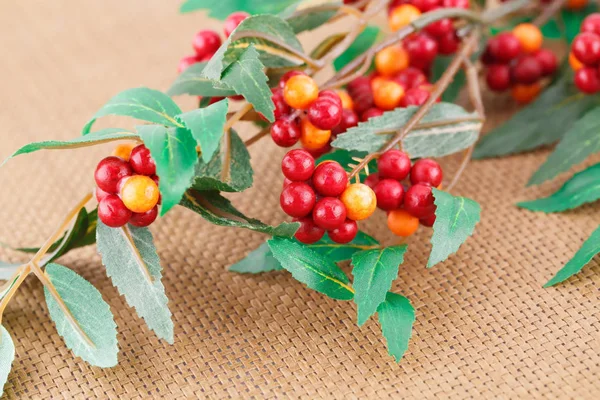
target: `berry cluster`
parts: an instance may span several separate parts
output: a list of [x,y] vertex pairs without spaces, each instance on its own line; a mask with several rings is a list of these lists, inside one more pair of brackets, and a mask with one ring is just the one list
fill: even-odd
[[[377,162],[379,172],[369,175],[364,183],[372,188],[376,196],[378,207],[388,213],[388,228],[396,235],[404,237],[412,235],[417,229],[420,224],[431,227],[435,220],[435,207],[432,187],[440,188],[443,177],[442,167],[435,161],[430,159],[420,159],[412,165],[409,156],[400,150],[392,149],[381,155]],[[410,186],[402,184],[409,178]]]
[[302,224],[296,234],[296,239],[301,242],[309,244],[320,240],[327,230],[329,238],[336,243],[347,243],[353,240],[359,230],[356,221],[365,219],[372,215],[377,205],[376,195],[369,186],[359,183],[349,185],[347,173],[341,165],[334,161],[326,161],[315,167],[315,161],[311,154],[305,150],[297,149],[287,152],[282,161],[282,170],[285,177],[284,185],[280,198],[280,205],[284,212]]
[[270,131],[273,142],[282,147],[290,147],[300,141],[304,149],[316,157],[329,151],[331,141],[337,135],[358,124],[358,117],[352,110],[352,100],[345,91],[319,90],[318,85],[311,77],[300,71],[290,71],[282,77],[278,87],[272,89],[272,98],[275,105],[275,116],[276,120],[271,127]]
[[491,90],[501,92],[510,89],[512,97],[519,103],[529,103],[537,97],[541,90],[540,80],[551,75],[556,71],[558,62],[556,57],[552,51],[542,48],[543,37],[539,27],[529,23],[521,23],[509,32],[502,32],[490,39],[481,58],[483,64],[487,65],[486,83]]
[[580,32],[575,38],[571,46],[571,51],[569,57],[569,62],[571,66],[575,71],[575,76],[574,81],[579,90],[588,94],[592,94],[600,92],[600,13],[593,13],[586,17],[581,24]]
[[121,227],[128,223],[138,227],[146,227],[155,221],[158,215],[158,205],[160,201],[160,195],[158,185],[159,179],[156,173],[156,165],[150,154],[149,150],[142,144],[135,147],[128,144],[118,146],[115,150],[114,155],[107,157],[100,161],[95,172],[95,179],[97,186],[95,191],[98,202],[98,217],[106,225],[114,228]]
[[[201,30],[194,36],[192,45],[195,51],[194,55],[187,56],[181,59],[178,65],[178,73],[180,73],[195,63],[209,61],[222,44],[221,38],[217,32],[213,30]],[[224,23],[223,29],[226,39],[232,33],[243,20],[250,16],[248,13],[242,12],[234,12],[228,16]]]

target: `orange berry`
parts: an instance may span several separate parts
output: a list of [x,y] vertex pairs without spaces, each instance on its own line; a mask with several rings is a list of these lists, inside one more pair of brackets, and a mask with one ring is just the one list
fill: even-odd
[[403,4],[393,9],[389,15],[388,20],[389,27],[392,31],[396,31],[408,25],[415,20],[421,15],[421,11],[416,7],[412,5],[408,4]]
[[514,28],[512,32],[518,39],[524,52],[529,53],[535,52],[541,48],[543,40],[543,36],[540,30],[536,25],[529,23],[521,23]]
[[331,137],[331,130],[321,130],[314,126],[307,118],[301,119],[301,135],[300,140],[304,148],[310,150],[317,150],[322,148],[327,145]]
[[319,93],[319,89],[317,84],[310,76],[304,75],[296,75],[287,80],[284,89],[284,100],[289,106],[298,109],[307,109],[317,98]]
[[531,102],[538,96],[542,89],[540,83],[536,81],[536,83],[528,85],[517,84],[512,87],[511,92],[512,97],[518,102],[522,104],[526,104]]
[[125,161],[129,161],[133,148],[137,146],[137,143],[133,142],[129,142],[125,143],[122,143],[116,146],[114,150],[113,151],[112,155],[120,158],[124,160]]
[[366,185],[361,183],[354,183],[356,184],[349,185],[342,194],[340,198],[346,207],[347,214],[347,218],[356,221],[365,219],[371,216],[377,207],[376,195],[372,189]]
[[569,63],[571,68],[575,71],[576,71],[584,67],[584,65],[571,51],[569,54]]
[[568,0],[566,4],[566,8],[573,10],[576,10],[584,8],[588,4],[588,0]]
[[409,67],[409,55],[401,46],[390,46],[378,52],[375,57],[375,65],[378,73],[383,76],[392,76]]
[[399,84],[393,81],[386,80],[380,83],[374,87],[373,96],[374,102],[377,107],[383,110],[391,110],[398,107],[404,95],[404,88]]
[[342,108],[352,110],[354,106],[353,100],[349,94],[344,90],[336,90],[336,92],[340,98],[342,102]]
[[415,217],[405,210],[401,209],[389,211],[387,221],[388,227],[394,234],[398,236],[407,237],[415,233],[419,226],[419,219]]
[[157,184],[149,177],[141,175],[135,175],[125,179],[127,180],[121,185],[120,193],[121,199],[127,208],[131,211],[137,213],[145,213],[153,209],[158,203],[160,194]]

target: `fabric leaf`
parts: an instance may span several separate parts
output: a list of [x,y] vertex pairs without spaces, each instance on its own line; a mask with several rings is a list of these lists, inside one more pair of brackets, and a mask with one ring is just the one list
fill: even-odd
[[277,271],[283,269],[281,265],[273,256],[267,243],[263,243],[260,247],[248,254],[246,257],[230,267],[229,271],[240,273],[249,273],[254,274],[273,271]]
[[296,3],[298,0],[257,1],[239,0],[220,0],[216,3],[215,0],[185,0],[180,7],[181,13],[186,13],[201,10],[208,10],[208,16],[218,19],[224,20],[232,13],[238,11],[243,11],[252,14],[276,14],[284,10],[292,4]]
[[3,388],[8,378],[15,356],[15,349],[14,344],[10,335],[4,326],[0,325],[0,397],[3,393]]
[[355,239],[348,243],[342,244],[334,242],[327,236],[325,236],[319,241],[313,244],[308,245],[309,248],[319,253],[336,262],[350,260],[356,253],[368,250],[379,249],[379,243],[377,240],[361,231],[359,231]]
[[378,308],[379,321],[381,325],[383,335],[386,340],[389,354],[395,358],[396,362],[399,362],[408,348],[408,344],[412,333],[413,324],[415,320],[415,311],[409,300],[405,297],[395,293],[388,292],[386,299]]
[[199,96],[203,96],[203,98],[231,96],[237,94],[233,89],[224,87],[222,84],[217,81],[209,79],[203,76],[203,71],[207,63],[205,62],[201,62],[192,65],[180,74],[167,92],[168,95],[173,96],[185,94]]

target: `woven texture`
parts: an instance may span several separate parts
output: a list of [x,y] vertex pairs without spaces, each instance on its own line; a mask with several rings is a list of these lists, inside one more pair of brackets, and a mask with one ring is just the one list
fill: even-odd
[[[60,262],[81,274],[102,292],[114,312],[119,332],[119,366],[105,370],[91,367],[73,356],[57,333],[44,304],[41,284],[30,276],[6,311],[3,323],[15,340],[16,358],[5,391],[6,398],[230,398],[399,398],[600,398],[600,308],[599,304],[600,266],[597,259],[571,280],[554,288],[542,289],[541,285],[567,261],[598,224],[600,215],[597,204],[555,216],[516,209],[514,202],[552,193],[567,176],[537,188],[523,189],[528,178],[547,156],[547,150],[519,156],[474,162],[466,171],[455,193],[478,200],[483,208],[482,222],[456,256],[430,270],[425,269],[430,231],[423,230],[409,240],[409,251],[393,289],[411,299],[418,315],[409,349],[399,365],[390,358],[375,320],[358,329],[354,304],[337,302],[307,289],[284,272],[250,276],[228,273],[225,269],[260,244],[264,237],[248,231],[214,227],[187,210],[177,209],[152,227],[164,268],[164,281],[175,323],[175,344],[171,346],[156,339],[112,287],[93,245],[65,256]],[[174,78],[177,60],[191,51],[190,40],[196,29],[219,26],[200,14],[178,16],[176,1],[152,0],[57,1],[25,0],[4,2],[0,16],[0,47],[4,53],[0,65],[0,159],[29,141],[74,138],[89,117],[111,96],[127,87],[146,86],[165,90]],[[91,185],[94,164],[111,150],[108,146],[72,151],[47,151],[16,158],[0,170],[0,240],[16,247],[40,244]],[[245,194],[230,197],[245,213],[272,223],[285,219],[277,206],[282,177],[277,166],[283,152],[265,139],[252,149],[256,185]],[[390,245],[393,241],[380,214],[361,227]],[[496,124],[514,111],[509,100],[495,96],[490,125]],[[97,125],[131,127],[131,121],[110,118]],[[0,260],[19,261],[23,256],[0,249]],[[190,109],[194,99],[181,99],[182,106]],[[451,158],[445,165],[450,172],[458,164]]]

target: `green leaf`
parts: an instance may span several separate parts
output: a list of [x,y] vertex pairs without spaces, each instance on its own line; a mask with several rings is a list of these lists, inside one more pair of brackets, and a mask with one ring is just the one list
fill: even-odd
[[310,11],[306,10],[300,10],[297,15],[292,15],[286,19],[289,24],[295,33],[298,34],[305,31],[309,31],[319,27],[331,19],[338,11],[329,9],[327,10]]
[[225,99],[206,107],[198,109],[179,115],[178,118],[183,121],[186,126],[190,130],[192,135],[200,145],[201,149],[201,155],[204,162],[209,162],[213,156],[218,147],[223,134],[223,129],[226,122],[229,102]]
[[379,249],[379,243],[377,240],[361,231],[360,230],[352,242],[344,244],[333,242],[328,236],[324,236],[321,240],[308,246],[311,249],[335,262],[350,260],[355,253],[361,252],[367,250]]
[[202,191],[211,190],[216,190],[228,192],[240,192],[252,186],[253,180],[253,171],[250,162],[250,156],[246,147],[241,139],[233,129],[221,139],[221,145],[209,163],[200,161],[195,170],[192,188]]
[[135,309],[138,315],[143,318],[149,328],[155,332],[158,337],[173,345],[174,339],[174,328],[164,287],[161,281],[162,275],[162,268],[153,241],[152,233],[146,228],[139,228],[126,226],[121,228],[110,228],[99,221],[97,229],[97,247],[108,275],[111,279],[113,284],[125,298],[128,304]]
[[295,279],[305,284],[311,289],[335,299],[342,300],[351,300],[353,297],[353,290],[346,275],[333,261],[311,250],[307,247],[295,242],[281,238],[275,238],[268,241],[268,244],[274,256],[286,270],[290,272]]
[[[457,152],[467,148],[474,144],[478,137],[482,124],[476,113],[469,113],[458,105],[447,103],[439,103],[434,105],[428,113],[415,128],[406,136],[402,142],[403,149],[413,158],[428,157],[439,157]],[[406,123],[420,107],[412,106],[405,108],[399,108],[385,113],[379,117],[372,118],[338,136],[332,143],[334,147],[357,151],[376,152],[390,140]],[[431,124],[444,124],[443,126],[431,127]]]
[[546,161],[529,180],[528,185],[539,184],[554,177],[563,172],[567,171],[573,166],[582,162],[589,156],[600,151],[600,111],[600,107],[597,107],[587,113],[569,129],[559,143],[554,152],[550,155]]
[[521,202],[517,204],[519,207],[534,211],[542,211],[546,213],[560,212],[578,207],[586,203],[589,203],[600,199],[600,162],[576,174],[563,185],[559,190],[548,197],[530,201]]
[[528,151],[554,142],[561,138],[583,114],[593,107],[596,101],[595,96],[588,96],[580,92],[573,83],[572,73],[566,73],[555,83],[543,92],[534,102],[517,113],[507,122],[483,137],[478,143],[473,156],[479,159],[506,155]]
[[279,17],[272,15],[258,15],[244,20],[221,46],[204,68],[203,76],[211,80],[220,80],[223,72],[229,65],[239,58],[242,53],[252,44],[259,51],[261,63],[265,66],[271,68],[292,67],[304,64],[303,60],[267,40],[255,37],[248,37],[233,41],[232,38],[245,34],[262,33],[273,37],[302,53],[302,47],[288,23]]
[[398,363],[408,348],[408,344],[412,333],[412,329],[415,318],[415,311],[410,302],[407,298],[396,293],[388,292],[385,302],[380,305],[378,309],[379,321],[381,325],[383,335],[386,340],[389,354],[393,356]]
[[0,325],[0,397],[3,393],[3,388],[8,378],[15,356],[15,349],[14,344],[10,335],[4,327]]
[[556,18],[552,18],[545,24],[540,28],[542,33],[543,37],[549,39],[560,39],[564,38],[566,33],[562,24],[558,22]]
[[206,98],[215,97],[224,97],[238,94],[232,89],[223,87],[222,83],[208,79],[203,76],[203,71],[207,63],[204,62],[194,64],[182,72],[177,78],[167,92],[168,95],[173,96],[185,94],[198,96],[202,96]]
[[598,11],[597,4],[594,2],[590,2],[585,8],[581,9],[573,10],[565,9],[561,10],[561,14],[565,27],[565,33],[568,43],[571,43],[576,36],[580,33],[580,29],[582,21],[590,14]]
[[258,1],[238,0],[220,0],[216,2],[213,0],[186,0],[180,7],[180,12],[185,13],[207,9],[209,16],[217,19],[224,20],[232,13],[238,11],[243,11],[252,14],[260,14],[265,13],[272,14],[276,14],[283,11],[292,4],[297,2],[297,0]]
[[68,268],[57,264],[47,264],[45,274],[56,290],[57,294],[66,307],[66,313],[46,285],[44,289],[45,297],[51,319],[55,322],[58,333],[64,338],[66,344],[73,352],[77,356],[92,365],[105,368],[115,366],[117,362],[117,354],[119,350],[117,344],[117,331],[113,316],[108,305],[103,299],[99,291],[86,280]]
[[19,155],[31,153],[40,150],[74,149],[102,144],[118,140],[130,140],[139,138],[138,134],[119,128],[109,128],[98,131],[66,141],[46,141],[30,143],[24,146],[19,149],[3,162],[0,166],[4,165],[9,159]]
[[[442,101],[447,102],[453,102],[458,96],[461,90],[466,85],[466,76],[463,70],[460,70],[455,76],[451,83],[441,96]],[[437,82],[441,76],[447,69],[454,57],[452,56],[437,56],[433,64],[432,71],[433,79],[430,81]]]
[[248,254],[246,257],[230,267],[229,271],[240,273],[247,273],[256,274],[266,272],[282,270],[283,269],[279,262],[274,258],[267,243],[263,243],[260,247]]
[[336,33],[329,36],[324,39],[311,51],[310,56],[315,59],[320,59],[328,53],[346,37],[347,33]]
[[380,29],[376,26],[368,25],[361,33],[350,46],[347,50],[334,60],[333,64],[336,71],[338,71],[364,52],[371,48],[376,41],[380,33]]
[[357,305],[358,311],[358,325],[361,326],[376,312],[380,304],[385,301],[387,292],[391,289],[392,285],[398,274],[398,269],[404,260],[404,255],[407,249],[407,245],[389,247],[363,251],[356,253],[352,256],[355,295],[354,300]]
[[198,162],[198,157],[196,149],[197,143],[188,129],[180,128],[167,128],[161,125],[143,125],[135,127],[137,130],[156,163],[157,174],[160,178],[159,186],[163,202],[160,215],[163,215],[179,202],[191,183],[195,167]]
[[[365,152],[355,151],[350,151],[343,149],[336,149],[333,151],[325,154],[318,158],[315,162],[316,165],[329,160],[338,162],[348,173],[360,162],[356,159],[363,159],[369,153]],[[378,171],[376,159],[368,163],[368,168],[369,174],[375,173]],[[362,183],[368,175],[366,170],[362,169],[359,174]]]
[[550,287],[566,280],[581,271],[583,267],[591,261],[593,257],[600,253],[600,227],[598,227],[584,243],[582,246],[576,253],[558,273],[543,286],[546,287]]
[[260,62],[258,53],[253,45],[250,45],[239,57],[224,70],[221,81],[241,95],[252,105],[256,111],[260,113],[271,122],[275,121],[274,112],[275,106],[272,99],[272,93],[267,81],[267,77],[264,71],[264,65]]
[[108,101],[93,117],[85,126],[82,133],[85,135],[89,133],[96,119],[109,115],[127,116],[141,120],[173,127],[183,127],[174,117],[182,112],[169,96],[159,91],[143,87],[141,88],[129,89],[119,93]]
[[283,223],[277,226],[270,226],[265,224],[259,220],[247,217],[236,209],[229,200],[223,197],[217,192],[202,192],[188,191],[182,200],[181,205],[199,214],[205,219],[211,223],[221,226],[235,227],[244,228],[274,236],[292,237],[300,226],[299,223]]
[[433,188],[434,201],[436,208],[436,219],[433,226],[432,249],[427,266],[429,268],[447,259],[451,254],[455,253],[466,239],[473,234],[475,226],[480,220],[481,207],[478,203],[467,198],[455,196],[443,191]]

